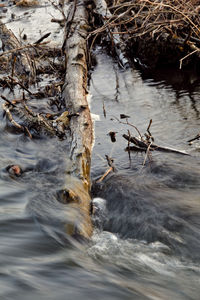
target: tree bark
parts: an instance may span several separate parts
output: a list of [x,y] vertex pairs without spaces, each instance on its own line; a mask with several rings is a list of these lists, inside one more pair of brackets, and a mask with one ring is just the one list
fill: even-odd
[[63,97],[65,101],[66,107],[70,114],[79,114],[71,118],[69,127],[70,127],[69,141],[70,145],[70,154],[71,166],[67,173],[71,175],[66,178],[66,190],[69,197],[67,201],[70,206],[80,211],[82,220],[79,223],[78,229],[72,226],[67,225],[67,232],[73,235],[78,231],[79,234],[87,238],[91,236],[92,232],[92,224],[90,216],[90,207],[91,203],[90,192],[90,175],[91,155],[93,140],[93,129],[89,106],[87,100],[87,49],[86,40],[88,33],[88,24],[86,6],[86,0],[78,0],[74,2],[71,16],[66,25],[66,39],[64,47],[66,58],[66,69],[65,82],[63,90]]

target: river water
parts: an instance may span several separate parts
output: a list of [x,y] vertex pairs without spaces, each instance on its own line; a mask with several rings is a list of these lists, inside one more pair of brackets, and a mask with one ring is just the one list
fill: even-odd
[[[30,139],[21,134],[16,134],[3,118],[1,108],[0,128],[0,299],[12,300],[59,299],[199,299],[200,283],[200,181],[199,173],[200,167],[199,142],[190,145],[186,142],[200,131],[200,81],[198,75],[194,72],[166,69],[151,73],[142,73],[134,69],[122,70],[99,48],[96,52],[97,64],[91,74],[90,87],[90,103],[95,125],[95,139],[92,162],[93,195],[96,212],[94,219],[95,229],[91,240],[86,244],[81,244],[66,237],[64,230],[64,225],[68,219],[66,208],[57,201],[57,192],[64,184],[64,174],[69,162],[66,157],[67,144],[56,139]],[[187,151],[191,156],[154,151],[144,164],[145,154],[132,152],[130,156],[125,150],[127,143],[121,136],[129,130],[132,135],[138,135],[134,128],[119,122],[120,114],[130,115],[129,122],[137,127],[143,135],[148,125],[149,119],[153,120],[151,131],[156,144]],[[20,177],[11,177],[6,170],[7,165],[18,163],[26,172]],[[113,158],[116,172],[108,175],[101,183],[95,183],[105,172],[108,168],[105,154]],[[110,130],[116,132],[116,143],[112,142],[109,135]]]
[[[105,53],[97,52],[97,65],[92,73],[90,85],[91,101],[91,109],[95,122],[95,141],[92,164],[92,180],[98,179],[108,168],[105,155],[112,157],[117,171],[110,175],[100,184],[94,184],[93,195],[96,208],[95,227],[94,235],[88,245],[84,245],[74,241],[69,242],[64,233],[65,211],[55,198],[58,187],[64,184],[63,174],[68,162],[65,158],[65,147],[60,147],[60,142],[55,139],[30,140],[21,134],[14,134],[1,115],[0,165],[1,169],[0,180],[0,289],[1,299],[164,299],[199,299],[200,257],[200,224],[199,171],[200,163],[198,142],[189,147],[186,141],[198,133],[200,123],[199,116],[199,108],[200,86],[194,73],[169,70],[156,75],[160,78],[146,78],[136,70],[122,71]],[[135,125],[142,133],[146,130],[150,117],[153,121],[151,131],[157,144],[172,146],[189,152],[192,156],[187,156],[170,153],[154,152],[144,165],[144,154],[132,153],[130,158],[125,150],[127,143],[121,136],[129,129],[132,134],[137,134],[134,129],[117,121],[120,113],[131,115],[130,122]],[[6,171],[6,166],[16,162],[27,170],[21,178],[11,178]],[[116,131],[116,142],[112,144],[108,132]],[[103,110],[103,102],[106,113],[105,119]]]

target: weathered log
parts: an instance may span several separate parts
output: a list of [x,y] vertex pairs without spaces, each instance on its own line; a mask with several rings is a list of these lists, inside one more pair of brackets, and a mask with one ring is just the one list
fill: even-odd
[[[90,185],[90,173],[91,155],[93,140],[93,127],[89,107],[87,101],[87,47],[86,42],[88,26],[86,4],[86,0],[75,0],[71,5],[73,6],[66,25],[66,29],[64,49],[66,60],[66,74],[62,94],[66,107],[66,111],[60,115],[57,119],[51,120],[46,119],[42,114],[36,113],[29,108],[24,101],[15,105],[9,99],[3,98],[6,102],[4,104],[4,109],[11,123],[18,129],[24,130],[25,126],[18,125],[12,117],[10,110],[12,110],[14,115],[22,116],[25,120],[25,124],[30,124],[33,128],[35,123],[37,128],[40,132],[44,132],[51,136],[57,135],[57,131],[60,124],[64,126],[64,130],[67,137],[68,155],[71,161],[68,165],[66,180],[61,199],[68,209],[65,210],[69,221],[66,225],[66,232],[71,235],[80,235],[88,239],[92,233],[92,223],[90,214],[91,208]],[[31,69],[29,62],[29,56],[25,49],[22,48],[19,42],[12,32],[6,28],[4,24],[0,22],[0,43],[2,40],[2,51],[7,53],[0,57],[6,63],[3,75],[7,71],[9,79],[15,84],[15,74],[20,80],[19,85],[28,81],[30,75]],[[26,91],[33,95],[25,86]]]
[[[92,232],[92,224],[90,216],[90,208],[91,204],[90,191],[90,173],[91,155],[93,140],[93,129],[91,117],[87,99],[87,49],[86,40],[88,33],[88,24],[86,6],[86,0],[78,0],[74,2],[73,13],[71,18],[66,27],[66,39],[64,47],[66,58],[66,71],[65,82],[63,90],[63,97],[65,101],[66,107],[70,114],[74,114],[77,116],[70,118],[70,134],[68,140],[70,144],[70,155],[71,165],[67,172],[69,174],[66,179],[65,194],[67,194],[67,203],[73,208],[79,211],[82,220],[79,224],[78,228],[72,224],[67,226],[67,232],[73,235],[77,233],[87,238],[91,236]],[[77,218],[76,213],[74,218]],[[74,220],[75,224],[78,222]]]

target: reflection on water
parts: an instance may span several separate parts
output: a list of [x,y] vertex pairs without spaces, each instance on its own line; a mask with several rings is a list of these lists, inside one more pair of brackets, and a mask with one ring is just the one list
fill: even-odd
[[[153,75],[142,79],[141,74],[135,70],[120,71],[105,54],[98,54],[98,64],[92,75],[90,90],[92,95],[91,111],[101,117],[95,124],[96,141],[94,148],[92,164],[92,176],[95,180],[107,170],[106,154],[113,157],[117,172],[108,176],[101,184],[94,184],[93,191],[95,211],[94,222],[96,226],[92,240],[85,244],[70,240],[64,233],[64,226],[69,217],[64,205],[57,201],[57,193],[64,184],[67,162],[67,141],[60,142],[55,139],[30,140],[22,135],[16,135],[11,131],[5,130],[5,121],[1,118],[0,163],[0,291],[1,299],[94,299],[199,299],[200,257],[200,225],[199,168],[200,164],[198,142],[191,147],[185,142],[198,133],[200,121],[197,113],[200,109],[198,99],[200,95],[198,78],[187,84],[186,79],[178,86],[181,80],[174,75],[177,85],[173,85],[173,78],[167,79],[162,72],[157,78]],[[127,144],[121,135],[129,130],[134,133],[134,129],[119,123],[115,118],[121,113],[131,116],[130,121],[144,133],[151,117],[153,121],[151,131],[157,144],[172,146],[190,152],[191,156],[187,157],[175,154],[153,153],[151,161],[147,160],[147,164],[143,166],[144,154],[131,153],[131,160],[124,150]],[[6,166],[17,162],[24,170],[23,177],[11,178],[6,171]],[[108,134],[111,130],[116,132],[116,142],[112,143]]]
[[[174,104],[182,111],[186,105],[182,105],[184,100],[190,100],[190,110],[194,110],[196,114],[195,119],[199,119],[200,108],[199,104],[198,97],[200,90],[200,81],[199,72],[195,71],[187,70],[181,71],[183,70],[176,70],[175,74],[172,74],[172,69],[166,69],[160,70],[154,73],[149,74],[147,70],[142,76],[143,79],[149,81],[149,78],[153,78],[152,83],[154,86],[158,82],[163,81],[164,85],[167,85],[172,88],[175,94],[174,100]],[[158,88],[163,88],[159,83]],[[184,117],[187,119],[187,112]]]

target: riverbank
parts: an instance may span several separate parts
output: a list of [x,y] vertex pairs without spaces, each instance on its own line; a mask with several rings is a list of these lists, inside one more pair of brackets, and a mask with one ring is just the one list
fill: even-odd
[[111,15],[103,26],[111,32],[113,37],[119,34],[121,41],[122,47],[125,48],[126,54],[131,63],[134,61],[144,68],[148,67],[152,69],[170,64],[180,68],[200,65],[200,28],[199,30],[200,18],[199,14],[200,8],[200,1],[188,1],[184,0],[180,1],[176,1],[166,0],[159,2],[155,0],[150,1],[146,0],[127,1],[121,0],[107,0],[107,4]]

